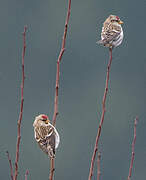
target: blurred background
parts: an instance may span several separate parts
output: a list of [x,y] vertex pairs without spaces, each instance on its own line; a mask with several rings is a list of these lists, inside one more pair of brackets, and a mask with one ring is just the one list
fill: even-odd
[[[123,180],[127,178],[130,163],[131,153],[131,146],[133,135],[134,120],[137,114],[139,121],[137,127],[137,139],[135,149],[135,158],[132,179],[137,180],[143,180],[146,176],[146,143],[145,139],[146,135],[145,131],[146,123],[146,58],[145,49],[146,39],[145,32],[146,26],[145,22],[146,16],[145,11],[146,1],[142,0],[137,1],[115,0],[94,0],[92,1],[82,0],[72,1],[71,10],[71,15],[69,23],[66,45],[66,50],[63,56],[60,69],[59,108],[59,112],[56,125],[61,137],[61,142],[56,154],[55,167],[55,179],[66,180],[84,180],[88,178],[90,163],[101,114],[102,100],[105,85],[106,69],[109,57],[108,49],[98,45],[96,41],[100,39],[102,24],[107,17],[111,14],[118,15],[124,23],[123,25],[124,37],[123,43],[113,51],[113,59],[110,76],[109,89],[106,106],[106,113],[100,141],[101,161],[101,179]],[[26,38],[27,46],[25,60],[25,76],[26,74],[24,93],[24,111],[22,123],[22,136],[20,148],[19,175],[18,180],[24,179],[25,170],[29,169],[29,174],[28,179],[35,180],[48,179],[49,169],[49,161],[47,157],[39,148],[34,139],[33,124],[35,116],[41,113],[49,114],[50,119],[52,119],[54,108],[54,99],[56,72],[56,63],[61,46],[62,38],[67,10],[68,0],[30,0],[12,0],[2,0],[0,3],[0,20],[1,24],[0,31],[0,105],[1,116],[0,137],[0,179],[6,180],[10,180],[10,171],[8,161],[5,152],[8,150],[14,164],[17,130],[17,122],[20,109],[21,58],[22,46],[22,34],[25,24],[28,28]],[[96,179],[96,173],[93,179]]]

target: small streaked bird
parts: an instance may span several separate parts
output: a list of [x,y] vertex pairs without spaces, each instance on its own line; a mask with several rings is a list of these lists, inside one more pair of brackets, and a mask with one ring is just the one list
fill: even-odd
[[36,117],[34,123],[33,122],[34,131],[34,135],[37,142],[40,147],[50,158],[54,158],[55,156],[55,150],[58,146],[60,141],[60,137],[56,129],[50,122],[49,117],[44,114],[40,114],[40,115]]
[[122,23],[123,25],[123,23],[118,16],[112,15],[110,15],[105,21],[103,24],[101,35],[101,40],[96,43],[102,44],[106,47],[113,48],[119,46],[122,42],[123,38],[124,34],[123,36],[123,31],[121,25]]

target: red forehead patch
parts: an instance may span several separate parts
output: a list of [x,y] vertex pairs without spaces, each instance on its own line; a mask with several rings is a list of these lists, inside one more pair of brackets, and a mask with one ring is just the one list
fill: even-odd
[[48,119],[48,116],[46,115],[42,115],[43,120],[44,119]]
[[117,15],[116,17],[118,21],[120,19]]

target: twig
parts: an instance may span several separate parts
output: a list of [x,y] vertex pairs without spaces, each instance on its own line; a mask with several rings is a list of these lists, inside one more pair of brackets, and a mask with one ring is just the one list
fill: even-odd
[[53,158],[51,158],[50,161],[50,169],[49,180],[53,180],[53,177],[55,169],[54,167],[56,166],[54,165],[55,163]]
[[69,0],[68,7],[67,15],[65,25],[64,33],[62,41],[62,45],[61,50],[59,54],[58,60],[57,61],[57,65],[56,80],[55,94],[54,107],[54,111],[52,123],[55,127],[56,122],[56,118],[58,114],[58,92],[59,86],[60,70],[60,63],[65,50],[66,37],[67,33],[69,18],[70,18],[71,4],[71,0]]
[[101,154],[102,153],[98,152],[97,163],[97,180],[100,180],[100,174],[101,176],[100,167]]
[[134,123],[134,136],[132,144],[132,148],[131,161],[129,170],[129,174],[127,180],[130,180],[132,174],[132,170],[134,161],[135,154],[135,150],[136,136],[136,129],[138,118],[139,117],[136,117]]
[[[54,111],[52,123],[55,127],[56,123],[56,118],[58,114],[58,92],[59,86],[60,70],[60,63],[65,50],[66,37],[67,33],[69,20],[70,16],[71,6],[71,0],[69,0],[68,3],[67,17],[66,18],[65,27],[62,41],[62,45],[61,50],[59,54],[58,60],[57,61],[57,65],[56,80],[55,92],[54,107]],[[55,172],[54,163],[55,159],[51,159],[50,162],[50,169],[49,180],[53,180],[54,170]]]
[[91,180],[93,173],[94,163],[96,155],[96,153],[98,149],[98,143],[100,138],[101,132],[102,127],[104,119],[106,109],[105,108],[106,99],[108,91],[109,77],[110,69],[112,61],[112,48],[109,49],[110,55],[109,62],[107,68],[106,82],[104,94],[102,104],[102,113],[100,123],[98,128],[97,137],[96,135],[96,140],[93,153],[91,161],[90,169],[89,174],[88,180]]
[[25,78],[24,69],[24,60],[26,45],[26,39],[25,41],[27,27],[25,25],[23,35],[23,43],[22,58],[22,75],[21,90],[21,98],[20,111],[19,118],[17,124],[17,137],[16,152],[15,167],[15,171],[14,180],[17,180],[18,172],[18,167],[19,155],[19,151],[21,136],[21,124],[23,113],[23,106],[24,98],[23,94],[24,88],[24,82]]
[[27,175],[28,177],[29,172],[27,169],[25,175],[25,180],[27,180]]
[[13,171],[12,162],[8,151],[6,151],[7,156],[9,163],[11,175],[11,179],[13,180]]

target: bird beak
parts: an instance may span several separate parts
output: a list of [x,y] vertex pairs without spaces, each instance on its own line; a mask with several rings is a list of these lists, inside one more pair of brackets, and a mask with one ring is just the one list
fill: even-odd
[[118,24],[119,22],[119,24],[123,24],[123,21],[119,20]]
[[45,124],[48,124],[49,122],[48,118],[45,122]]

